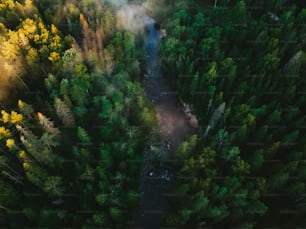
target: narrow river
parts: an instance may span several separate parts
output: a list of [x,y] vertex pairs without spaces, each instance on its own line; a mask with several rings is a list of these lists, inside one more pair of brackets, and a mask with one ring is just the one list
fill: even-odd
[[159,44],[160,40],[160,31],[154,28],[155,20],[149,17],[146,21],[147,21],[148,27],[148,33],[146,37],[145,44],[145,48],[147,56],[147,69],[148,75],[147,80],[143,83],[143,87],[147,96],[154,106],[157,113],[157,117],[159,121],[159,129],[163,137],[164,138],[170,140],[173,149],[176,149],[179,144],[183,141],[188,133],[193,132],[193,130],[190,126],[184,114],[178,104],[176,91],[171,88],[167,78],[163,76],[161,71],[160,60],[158,49]]
[[[152,131],[161,135],[160,142],[153,141],[149,141],[144,153],[142,176],[140,184],[141,202],[139,209],[136,215],[136,219],[135,228],[157,229],[162,227],[162,217],[163,211],[167,208],[167,204],[171,196],[169,192],[170,184],[171,180],[161,178],[161,175],[167,168],[157,168],[153,166],[152,159],[157,152],[160,156],[160,160],[165,161],[169,160],[171,155],[188,134],[196,132],[189,124],[184,114],[179,107],[175,91],[172,90],[166,77],[164,77],[161,71],[158,48],[160,40],[160,31],[154,27],[155,21],[153,18],[146,16],[146,23],[148,32],[145,39],[145,49],[147,57],[147,74],[146,78],[142,84],[144,90],[148,98],[152,103],[155,109],[159,123],[158,128]],[[152,148],[152,144],[159,144],[158,152]]]

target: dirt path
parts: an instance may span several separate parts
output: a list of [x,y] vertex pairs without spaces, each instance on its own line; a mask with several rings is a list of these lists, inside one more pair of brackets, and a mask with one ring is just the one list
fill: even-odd
[[147,16],[146,20],[148,31],[145,42],[145,48],[147,56],[147,75],[142,85],[147,96],[154,106],[156,111],[159,122],[158,128],[153,131],[162,137],[159,141],[153,138],[149,140],[146,148],[144,154],[142,177],[140,184],[141,202],[136,218],[136,228],[155,229],[161,228],[163,210],[167,207],[168,198],[170,198],[169,191],[170,182],[165,179],[161,179],[161,173],[166,168],[157,168],[153,166],[152,160],[157,154],[161,161],[166,161],[178,146],[186,137],[187,135],[196,132],[189,124],[184,114],[178,105],[176,94],[170,87],[168,80],[162,75],[160,67],[160,60],[158,50],[158,46],[160,39],[160,32],[154,28],[155,20]]

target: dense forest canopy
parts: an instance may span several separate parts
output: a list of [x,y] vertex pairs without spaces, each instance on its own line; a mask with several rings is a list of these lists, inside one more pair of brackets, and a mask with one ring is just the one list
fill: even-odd
[[0,226],[14,228],[34,227],[55,228],[66,227],[89,228],[113,225],[112,228],[122,228],[128,221],[138,201],[138,189],[143,147],[148,131],[155,123],[155,117],[143,94],[139,82],[143,59],[143,49],[136,49],[136,44],[142,42],[133,33],[118,25],[116,14],[116,6],[98,1],[47,1],[24,1],[2,0],[0,4],[0,52],[1,76],[0,155]]
[[306,78],[306,3],[302,0],[175,0],[127,1],[95,0],[0,0],[0,228],[131,228],[140,202],[139,184],[141,179],[141,168],[146,142],[158,123],[152,104],[148,100],[141,85],[146,65],[146,56],[144,48],[145,26],[143,18],[146,14],[155,18],[167,32],[159,47],[162,71],[178,95],[191,109],[199,124],[198,132],[182,142],[166,165],[174,175],[169,184],[172,192],[168,206],[163,215],[163,226],[174,228],[262,228],[266,227],[301,228],[306,226],[306,130]]
[[172,204],[173,208],[166,215],[167,225],[183,228],[214,226],[222,228],[233,227],[254,228],[273,227],[295,228],[305,226],[306,200],[305,177],[305,134],[305,70],[306,58],[305,54],[306,8],[302,1],[275,0],[271,1],[248,0],[240,1],[215,1],[167,1],[172,7],[172,16],[166,25],[168,37],[161,45],[164,71],[171,81],[181,97],[192,106],[201,126],[200,134],[191,138],[180,146],[174,157],[176,161],[172,166],[177,172],[176,180],[173,186],[175,197]]

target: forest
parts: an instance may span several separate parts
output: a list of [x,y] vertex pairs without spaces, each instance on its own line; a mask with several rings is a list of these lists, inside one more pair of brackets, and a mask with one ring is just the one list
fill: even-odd
[[[158,139],[164,139],[163,135],[155,136],[160,124],[155,106],[149,99],[143,86],[145,76],[150,75],[146,66],[148,56],[144,48],[147,30],[144,23],[139,23],[129,10],[131,4],[144,7],[147,14],[155,19],[167,34],[159,43],[160,65],[164,76],[178,98],[190,107],[198,122],[197,128],[171,154],[171,158],[165,161],[155,156],[152,164],[165,167],[174,174],[168,184],[171,194],[162,210],[162,228],[306,228],[306,78],[306,3],[302,0],[174,0],[122,1],[100,0],[0,0],[0,228],[136,228],[135,218],[143,197],[139,188],[147,174],[143,174],[144,154],[153,135]],[[153,228],[149,224],[140,228]]]
[[303,1],[270,0],[272,1],[247,0],[243,1],[213,1],[209,3],[196,1],[169,1],[172,7],[172,16],[165,25],[169,37],[161,44],[162,60],[162,67],[181,97],[192,106],[201,126],[199,134],[191,137],[180,146],[174,156],[175,162],[171,163],[176,173],[176,178],[172,186],[174,194],[171,204],[172,208],[165,216],[167,225],[182,228],[201,228],[205,227],[228,228],[301,228],[306,226],[306,195],[305,183],[306,179],[305,124],[305,70],[306,58],[305,54],[306,42],[306,9]]
[[120,27],[115,17],[115,6],[97,1],[21,1],[5,0],[0,2],[1,52],[1,105],[0,128],[0,165],[1,169],[0,182],[0,225],[9,228],[60,228],[64,227],[79,228],[89,228],[107,226],[114,228],[123,228],[129,219],[129,212],[136,206],[138,199],[138,184],[142,159],[142,149],[149,130],[155,122],[155,116],[141,89],[139,81],[143,60],[143,49],[136,49],[137,39],[134,34]]

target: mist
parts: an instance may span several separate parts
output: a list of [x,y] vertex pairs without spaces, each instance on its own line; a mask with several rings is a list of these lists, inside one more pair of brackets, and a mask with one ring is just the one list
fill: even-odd
[[138,1],[116,0],[102,0],[102,3],[106,3],[110,4],[115,7],[116,11],[116,15],[117,23],[118,28],[122,28],[127,30],[135,34],[136,34],[142,31],[145,25],[145,22],[146,16],[150,15],[164,4],[162,0],[158,1],[156,0]]
[[144,27],[145,15],[145,11],[143,7],[139,5],[129,4],[127,4],[119,9],[116,14],[117,20],[117,25],[119,28],[123,28],[133,33],[137,33],[141,31]]

